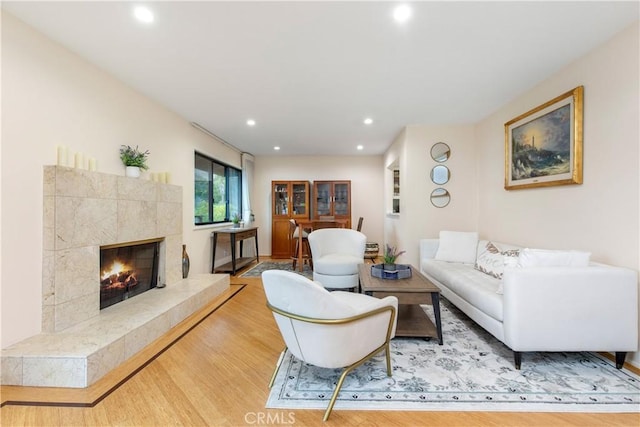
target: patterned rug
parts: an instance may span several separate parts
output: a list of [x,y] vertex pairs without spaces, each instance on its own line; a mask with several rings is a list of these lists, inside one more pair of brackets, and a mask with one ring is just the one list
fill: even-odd
[[[386,377],[384,352],[357,368],[347,376],[335,405],[335,409],[370,410],[512,411],[553,412],[640,412],[640,377],[625,369],[617,371],[613,362],[595,353],[523,353],[521,371],[514,370],[512,351],[490,335],[443,298],[441,304],[444,345],[438,345],[437,340],[395,338],[391,344],[393,377]],[[341,370],[318,368],[301,362],[287,352],[266,404],[266,408],[301,409],[326,409]],[[425,310],[433,320],[431,306],[424,306]]]
[[[262,272],[269,270],[278,270],[293,271],[292,265],[292,261],[274,262],[268,261],[266,262],[262,262],[257,265],[244,273],[239,277],[260,277]],[[307,278],[312,279],[313,272],[308,264],[304,264],[303,271],[304,272],[300,272],[297,267],[295,272],[301,274]]]

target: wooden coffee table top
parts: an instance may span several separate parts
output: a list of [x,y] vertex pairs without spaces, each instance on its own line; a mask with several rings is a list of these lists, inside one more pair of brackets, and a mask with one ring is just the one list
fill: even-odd
[[380,292],[403,293],[431,293],[435,292],[440,293],[440,289],[430,281],[422,274],[415,267],[411,266],[412,274],[411,278],[401,279],[383,279],[371,276],[371,264],[359,264],[359,275],[361,290],[363,292]]

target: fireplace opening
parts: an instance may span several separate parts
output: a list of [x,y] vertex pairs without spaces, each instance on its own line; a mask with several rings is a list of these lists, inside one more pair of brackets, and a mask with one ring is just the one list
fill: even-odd
[[114,246],[105,246],[100,249],[100,310],[132,297],[140,294],[157,286],[158,280],[159,248],[161,240],[157,240]]

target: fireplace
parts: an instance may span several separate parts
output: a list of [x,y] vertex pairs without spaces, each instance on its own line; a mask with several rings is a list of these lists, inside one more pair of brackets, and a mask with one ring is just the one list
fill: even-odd
[[100,247],[100,310],[140,294],[157,286],[158,281],[159,247],[161,239]]
[[[182,188],[178,186],[61,166],[44,166],[42,300],[42,332],[2,350],[0,361],[2,368],[1,385],[86,388],[124,363],[148,345],[229,288],[229,275],[194,274],[182,281],[181,267],[182,233]],[[137,284],[129,287],[128,300],[100,311],[101,262],[117,256],[107,254],[109,249],[150,244],[153,249],[143,251],[134,265],[114,270],[136,269]],[[144,281],[149,281],[149,286],[166,285],[165,289],[153,290],[131,298],[133,287],[136,293]],[[149,274],[148,265],[154,267]]]

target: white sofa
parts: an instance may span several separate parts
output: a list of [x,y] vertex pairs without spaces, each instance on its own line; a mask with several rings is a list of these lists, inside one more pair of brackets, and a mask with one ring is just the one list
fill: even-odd
[[[617,369],[622,368],[626,353],[638,351],[638,276],[634,270],[590,262],[586,253],[586,266],[575,266],[585,264],[584,253],[563,251],[547,251],[555,259],[545,261],[546,251],[538,251],[543,257],[533,262],[527,262],[527,256],[537,251],[507,244],[476,239],[472,250],[473,233],[461,233],[451,241],[451,234],[444,236],[447,248],[441,247],[439,239],[421,239],[420,244],[420,271],[442,289],[442,295],[477,323],[513,350],[516,369],[520,369],[522,352],[535,351],[598,351],[615,352]],[[461,245],[459,237],[467,238],[467,242]],[[558,263],[558,257],[565,256],[564,261]]]

